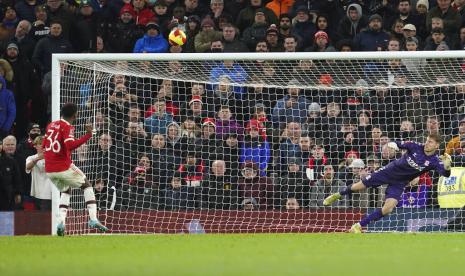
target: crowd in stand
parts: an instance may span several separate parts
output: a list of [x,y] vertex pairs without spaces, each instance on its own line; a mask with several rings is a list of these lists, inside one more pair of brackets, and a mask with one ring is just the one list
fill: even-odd
[[[114,75],[105,91],[108,95],[108,104],[99,106],[94,119],[99,133],[93,142],[79,150],[75,161],[79,167],[89,167],[88,176],[94,186],[102,208],[128,210],[145,208],[170,210],[185,209],[296,209],[322,206],[324,197],[365,176],[396,157],[385,145],[393,139],[421,142],[430,132],[438,133],[445,138],[442,149],[453,156],[456,166],[465,163],[465,120],[459,115],[464,113],[465,86],[447,84],[446,73],[438,74],[436,89],[402,88],[410,74],[419,75],[427,60],[389,61],[385,85],[371,89],[373,79],[357,79],[351,84],[355,89],[326,95],[300,88],[302,83],[331,84],[332,79],[323,75],[317,80],[304,79],[299,71],[312,70],[313,66],[303,61],[296,63],[295,77],[285,83],[286,89],[230,85],[258,77],[236,62],[223,62],[211,67],[209,84],[179,82]],[[460,50],[465,48],[465,1],[429,0],[229,0],[2,0],[0,4],[0,137],[3,141],[0,160],[0,210],[19,209],[50,209],[48,181],[39,177],[44,164],[40,146],[44,127],[50,119],[50,106],[51,54],[60,53],[269,52],[377,51]],[[433,184],[437,176],[425,174],[414,180],[406,190],[401,205],[413,207],[434,206]],[[375,189],[341,202],[339,207],[376,207],[382,199],[380,190]],[[166,37],[173,28],[182,29],[187,35],[187,42],[182,46],[170,45]],[[278,74],[273,67],[262,65],[261,74]],[[84,95],[82,110],[96,104],[86,100]]]

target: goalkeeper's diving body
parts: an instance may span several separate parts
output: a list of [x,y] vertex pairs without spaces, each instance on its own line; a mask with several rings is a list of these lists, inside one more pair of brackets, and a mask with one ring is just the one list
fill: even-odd
[[339,192],[328,196],[323,202],[324,206],[330,205],[344,196],[351,196],[352,193],[361,191],[369,187],[377,187],[383,185],[387,185],[385,193],[385,201],[382,207],[364,217],[360,222],[355,224],[351,227],[350,232],[355,233],[361,233],[363,228],[367,226],[370,222],[376,221],[389,214],[397,206],[406,185],[412,180],[424,173],[432,170],[436,170],[440,174],[447,177],[451,174],[451,160],[450,156],[446,154],[438,156],[437,152],[441,141],[441,136],[434,134],[430,134],[425,143],[421,144],[413,142],[391,142],[387,144],[388,147],[397,151],[401,149],[406,151],[400,158],[395,160],[364,178],[358,182],[348,186]]

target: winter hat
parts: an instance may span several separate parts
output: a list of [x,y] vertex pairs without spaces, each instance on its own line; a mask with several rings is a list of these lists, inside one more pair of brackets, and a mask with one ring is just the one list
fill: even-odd
[[427,11],[429,10],[429,1],[427,0],[418,0],[416,4],[416,8],[417,7],[420,5],[422,5],[426,7]]
[[354,159],[350,165],[348,166],[351,168],[364,168],[365,166],[365,164],[363,160],[361,159]]
[[39,124],[35,123],[30,123],[28,126],[27,132],[29,133],[31,130],[35,129],[39,129],[39,130],[41,129]]
[[309,10],[306,6],[302,5],[298,7],[297,6],[296,13],[300,12],[309,13]]
[[328,34],[326,32],[322,31],[319,31],[315,33],[314,38],[316,40],[321,37],[323,37],[327,39],[325,40],[329,40]]
[[358,87],[369,87],[368,82],[363,79],[359,79],[356,83],[355,85]]
[[15,48],[19,53],[19,48],[17,44],[14,42],[10,42],[7,47],[6,49]]
[[418,46],[419,42],[418,39],[415,37],[410,37],[406,38],[406,43],[409,42],[413,42],[417,44]]
[[320,76],[319,83],[319,84],[324,85],[331,85],[333,83],[333,79],[331,75],[329,74],[323,74]]
[[150,30],[151,29],[155,29],[159,32],[160,32],[160,28],[158,24],[154,22],[148,22],[145,26],[146,31]]
[[271,24],[269,28],[267,29],[266,34],[267,35],[271,33],[275,33],[277,35],[279,34],[278,30],[275,24]]
[[192,96],[191,100],[189,101],[189,105],[190,105],[194,102],[200,102],[202,105],[203,103],[200,96]]
[[207,126],[209,125],[214,127],[215,129],[216,127],[216,123],[214,118],[205,118],[202,123],[202,128],[203,126]]
[[358,159],[360,156],[360,155],[358,151],[352,150],[350,150],[346,152],[344,156],[344,159],[348,159],[346,158],[350,155],[355,155]]
[[249,168],[253,169],[254,170],[258,170],[258,167],[256,163],[251,160],[249,160],[245,161],[241,166],[242,171],[243,170]]
[[80,5],[81,8],[87,6],[92,6],[90,0],[81,0]]
[[190,15],[187,20],[187,22],[196,22],[200,24],[201,20],[200,20],[199,16],[195,15]]
[[206,18],[204,18],[201,23],[201,26],[202,28],[206,26],[214,27],[215,25],[212,19],[208,17]]
[[382,17],[378,14],[374,14],[369,17],[369,22],[373,21],[374,20],[378,20],[382,22]]
[[132,6],[130,5],[126,5],[122,7],[120,11],[120,16],[125,13],[128,13],[132,15],[132,17],[135,17],[136,15],[134,10]]
[[294,164],[297,165],[301,165],[302,163],[302,162],[301,158],[295,157],[290,157],[288,160],[288,165]]
[[309,114],[311,112],[316,112],[320,113],[321,107],[318,103],[314,102],[313,102],[308,106],[308,110]]

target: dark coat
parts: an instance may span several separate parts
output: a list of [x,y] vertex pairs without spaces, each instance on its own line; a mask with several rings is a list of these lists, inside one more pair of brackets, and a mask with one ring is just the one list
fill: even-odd
[[42,74],[44,74],[51,71],[51,62],[53,53],[70,53],[73,51],[71,43],[63,36],[55,37],[51,35],[45,37],[38,42],[34,51],[32,59],[33,63],[40,69]]
[[11,211],[14,209],[15,203],[14,199],[15,195],[21,194],[22,190],[22,181],[20,173],[18,164],[13,158],[9,157],[4,154],[0,154],[0,211]]

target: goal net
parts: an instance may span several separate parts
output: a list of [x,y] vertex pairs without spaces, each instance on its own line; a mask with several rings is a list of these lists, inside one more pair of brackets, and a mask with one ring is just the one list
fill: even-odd
[[[464,51],[441,52],[300,53],[192,54],[53,55],[53,118],[58,119],[62,103],[73,102],[79,105],[79,119],[76,123],[76,137],[84,133],[84,124],[93,124],[98,134],[74,152],[73,159],[95,188],[100,220],[111,229],[110,233],[242,233],[285,232],[343,232],[367,214],[383,204],[386,186],[371,188],[343,199],[328,208],[321,203],[325,197],[362,178],[400,156],[385,146],[390,141],[410,141],[422,143],[430,133],[439,133],[443,138],[439,153],[449,152],[453,160],[452,176],[444,179],[434,172],[424,174],[407,185],[394,212],[367,227],[367,231],[457,231],[463,226],[459,211],[465,204],[464,168],[465,156],[465,105]],[[81,190],[73,190],[67,222],[67,234],[91,234],[86,225],[88,219]]]

